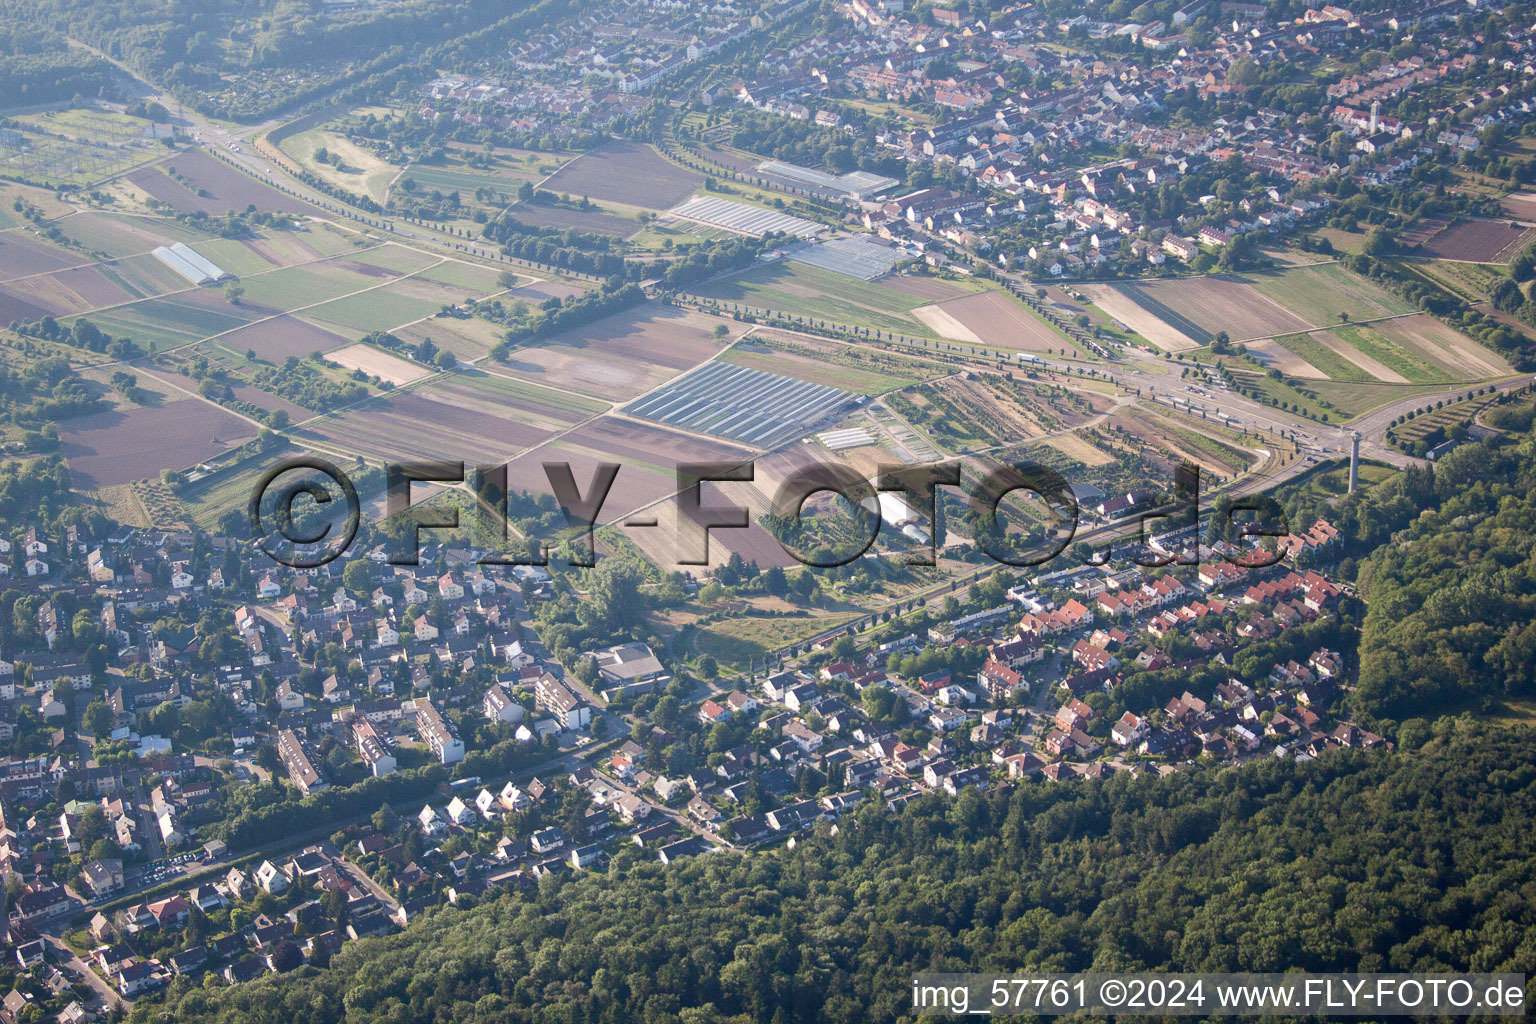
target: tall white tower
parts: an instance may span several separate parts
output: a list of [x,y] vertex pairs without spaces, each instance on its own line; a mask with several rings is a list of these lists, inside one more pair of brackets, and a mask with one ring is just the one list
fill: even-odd
[[1379,101],[1373,101],[1371,107],[1369,127],[1369,132],[1372,136],[1378,131],[1379,115]]

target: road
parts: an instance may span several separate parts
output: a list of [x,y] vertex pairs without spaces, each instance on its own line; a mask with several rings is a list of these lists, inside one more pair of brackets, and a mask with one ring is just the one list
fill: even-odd
[[131,1002],[125,999],[90,966],[71,950],[56,933],[40,933],[46,942],[57,952],[62,951],[70,957],[62,963],[66,976],[73,974],[70,981],[84,981],[93,991],[94,997],[86,1008],[99,1015],[110,1009],[119,1009],[126,1013],[131,1007]]
[[398,910],[400,905],[393,895],[379,885],[370,877],[352,860],[343,854],[342,859],[342,866],[356,882],[361,885],[385,906],[392,911]]

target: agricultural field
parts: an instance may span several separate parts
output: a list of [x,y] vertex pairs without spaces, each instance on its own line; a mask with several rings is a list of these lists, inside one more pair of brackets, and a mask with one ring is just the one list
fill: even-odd
[[419,364],[402,358],[365,344],[357,344],[326,353],[325,359],[350,370],[355,370],[397,386],[401,386],[430,375],[433,371]]
[[1514,369],[1497,353],[1472,341],[1440,321],[1426,314],[1383,321],[1370,325],[1372,329],[1388,340],[1431,363],[1453,380],[1476,380],[1502,376],[1512,373]]
[[[284,137],[278,148],[310,173],[344,190],[369,197],[381,204],[387,202],[390,186],[402,168],[353,143],[340,133],[319,128],[315,128]],[[331,159],[323,162],[316,155],[323,149]]]
[[944,374],[948,371],[933,362],[872,348],[766,329],[754,329],[721,357],[723,361],[870,395],[877,395]]
[[448,351],[461,361],[472,362],[482,359],[501,341],[505,331],[503,327],[478,317],[461,318],[446,317],[416,323],[392,332],[409,344],[415,345],[430,339],[439,349]]
[[[99,258],[118,258],[134,256],[147,256],[155,247],[180,242],[195,245],[207,240],[209,236],[175,220],[159,216],[142,216],[100,211],[84,211],[62,220],[59,226],[62,233]],[[72,263],[84,262],[77,257]]]
[[318,352],[326,352],[349,344],[349,339],[294,316],[284,315],[255,323],[231,333],[221,339],[222,344],[236,352],[249,353],[262,360],[279,363],[291,356],[302,359]]
[[602,409],[570,397],[483,374],[457,375],[374,400],[362,406],[309,424],[297,437],[328,449],[384,460],[437,459],[476,461],[487,464],[508,460]]
[[1536,230],[1514,226],[1505,221],[1479,219],[1475,220],[1461,220],[1436,233],[1416,249],[1417,253],[1445,260],[1481,263],[1505,263],[1536,238]]
[[699,294],[725,303],[738,303],[750,308],[764,308],[813,321],[864,326],[905,336],[935,339],[940,335],[911,312],[915,308],[930,304],[924,299],[875,282],[867,282],[800,264],[781,261],[749,269],[726,279],[711,282],[698,289]]
[[627,401],[719,353],[722,343],[713,337],[713,327],[724,322],[733,334],[739,334],[742,326],[669,306],[647,304],[514,350],[498,368],[515,377],[535,383],[554,385],[612,401]]
[[1087,285],[1080,289],[1105,311],[1166,351],[1182,351],[1209,344],[1218,332],[1225,332],[1233,342],[1275,337],[1340,322],[1341,318],[1361,320],[1412,312],[1411,305],[1336,264],[1325,263],[1294,267],[1274,272]]
[[1451,222],[1443,218],[1433,217],[1424,217],[1419,219],[1412,226],[1399,229],[1395,236],[1396,245],[1406,249],[1417,248],[1446,229]]
[[306,217],[318,213],[314,207],[253,179],[200,150],[186,150],[167,158],[159,164],[143,168],[129,175],[129,180],[155,198],[171,205],[178,213],[203,212],[220,216],[231,211],[243,211],[253,204],[259,211],[291,213]]
[[96,266],[81,266],[51,273],[20,278],[9,284],[0,287],[0,322],[34,319],[45,313],[58,317],[118,305],[138,298],[113,275]]
[[[421,270],[417,276],[452,288],[463,289],[478,295],[488,295],[503,290],[498,278],[504,271],[457,259],[446,259],[441,262]],[[533,280],[526,275],[518,275],[518,282]]]
[[1069,340],[1054,328],[1035,316],[1013,297],[999,290],[989,290],[916,308],[912,313],[945,339],[965,342],[993,349],[1053,352],[1071,347]]
[[1180,352],[1199,347],[1201,342],[1197,339],[1208,336],[1202,328],[1149,295],[1146,288],[1127,283],[1117,284],[1084,284],[1077,287],[1103,313],[1163,351]]
[[12,280],[69,267],[84,262],[79,255],[41,238],[35,238],[20,231],[7,231],[0,234],[0,282]]
[[558,194],[567,193],[574,197],[586,196],[597,201],[610,201],[660,211],[676,205],[698,190],[704,184],[701,176],[670,163],[648,145],[624,141],[613,141],[579,157],[564,167],[547,181],[543,187]]
[[878,282],[885,287],[930,302],[937,302],[970,294],[974,289],[973,283],[968,281],[963,284],[958,281],[924,274],[906,273],[894,273],[883,278]]
[[1508,276],[1504,267],[1489,264],[1443,261],[1415,261],[1401,261],[1399,266],[1474,303],[1484,301],[1492,288],[1500,280]]
[[413,277],[403,277],[363,291],[304,309],[303,316],[331,329],[350,329],[361,332],[388,331],[435,316],[446,306],[455,304],[463,298],[462,294],[432,282]]
[[563,230],[573,229],[580,232],[609,235],[627,239],[639,232],[643,226],[634,214],[595,202],[586,210],[528,202],[518,202],[507,211],[508,216],[526,225]]
[[340,265],[372,277],[381,278],[414,274],[444,262],[444,258],[409,246],[393,243],[387,243],[354,252],[350,259],[333,261],[333,265]]
[[210,403],[192,397],[176,397],[141,406],[125,406],[60,423],[61,452],[68,460],[75,486],[90,489],[157,477],[166,469],[182,470],[250,439],[258,434],[256,426]]
[[45,314],[61,317],[92,310],[103,309],[134,301],[138,296],[126,288],[115,274],[87,265],[45,274],[20,277],[0,287],[0,322],[35,319]]
[[1315,326],[1258,291],[1247,279],[1223,275],[1184,280],[1157,280],[1081,286],[1081,290],[1107,312],[1162,349],[1180,351],[1208,344],[1217,332],[1225,331],[1234,342]]
[[[1320,263],[1274,273],[1249,275],[1255,288],[1290,312],[1316,326],[1337,322],[1344,313],[1353,321],[1396,315],[1416,311],[1412,304],[1335,263]],[[1264,333],[1271,335],[1277,332],[1272,329]]]
[[1501,207],[1504,212],[1513,217],[1523,219],[1529,219],[1536,218],[1536,192],[1522,190],[1503,197],[1501,201]]

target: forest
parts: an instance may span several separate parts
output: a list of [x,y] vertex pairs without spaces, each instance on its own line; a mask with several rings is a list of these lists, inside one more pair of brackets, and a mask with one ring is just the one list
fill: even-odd
[[1536,557],[1530,525],[1536,521],[1536,437],[1528,435],[1517,443],[1464,445],[1443,458],[1434,468],[1432,493],[1425,495],[1424,511],[1389,543],[1381,545],[1359,568],[1360,589],[1370,606],[1362,627],[1359,687],[1353,702],[1366,711],[1395,719],[1434,713],[1468,700],[1502,696],[1531,696],[1536,678]]
[[612,869],[493,898],[469,910],[443,908],[400,935],[349,943],[325,972],[311,969],[218,991],[174,986],[167,1006],[135,1006],[132,1021],[307,1023],[343,1021],[754,1022],[901,1020],[907,1012],[907,979],[917,970],[1518,971],[1536,970],[1536,831],[1536,739],[1529,731],[1500,730],[1448,718],[1410,730],[1399,753],[1347,751],[1308,763],[1265,761],[1240,768],[1062,785],[1026,783],[1011,791],[924,798],[897,812],[869,802],[843,819],[834,835],[824,822],[792,851],[707,855],[664,868],[636,849],[616,855]]

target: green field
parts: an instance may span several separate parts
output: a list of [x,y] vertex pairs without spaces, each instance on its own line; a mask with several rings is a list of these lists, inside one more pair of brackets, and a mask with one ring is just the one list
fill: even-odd
[[[89,213],[68,217],[58,225],[64,233],[90,250],[104,252],[110,257],[123,257],[147,253],[158,245],[182,242],[195,246],[209,239],[209,235],[192,229],[172,219],[157,217],[133,217],[101,213]],[[152,241],[146,240],[138,231],[147,229],[157,237]]]
[[912,309],[934,301],[909,295],[884,286],[801,264],[782,261],[750,269],[733,277],[705,285],[698,293],[718,300],[773,310],[812,320],[862,326],[921,338],[938,338],[937,334],[908,312]]
[[1368,326],[1360,325],[1345,325],[1332,329],[1335,334],[1366,355],[1381,362],[1413,383],[1424,384],[1447,382],[1455,378],[1440,368],[1392,342]]
[[448,260],[420,272],[416,277],[483,295],[503,290],[497,279],[502,271],[456,260]]
[[[297,250],[300,243],[304,246],[323,256],[331,256],[356,251],[360,246],[378,244],[371,239],[357,232],[344,229],[331,224],[311,221],[304,227],[295,231],[274,232],[268,236],[268,243],[280,247],[287,241],[291,241],[290,248]],[[292,260],[298,262],[315,258],[313,254],[306,252]]]
[[1320,326],[1339,322],[1342,313],[1352,321],[1415,311],[1414,306],[1337,264],[1333,263],[1293,268],[1278,273],[1250,275],[1249,279],[1257,290],[1311,324]]
[[305,266],[284,268],[251,277],[242,281],[246,301],[279,309],[290,310],[328,301],[350,293],[375,286],[380,282],[366,276],[323,264],[312,264]]
[[1508,276],[1505,268],[1496,265],[1465,263],[1435,260],[1431,261],[1401,261],[1399,265],[1430,282],[1448,290],[1471,302],[1485,301],[1490,289],[1499,280]]
[[469,194],[463,197],[472,200],[474,191],[481,188],[489,188],[512,199],[523,181],[537,182],[544,177],[537,165],[522,164],[512,165],[502,164],[493,169],[482,169],[456,163],[445,166],[414,164],[402,176],[402,180],[414,180],[426,191],[436,190],[446,192],[455,190]]
[[354,257],[357,261],[382,268],[400,275],[411,274],[432,266],[441,261],[441,257],[402,245],[391,243],[364,250],[358,250]]
[[188,282],[151,255],[142,255],[97,264],[98,271],[133,296],[142,298],[184,290],[189,287]]
[[436,314],[442,307],[442,302],[393,293],[386,286],[341,298],[305,310],[305,318],[350,328],[366,333],[374,331],[388,331]]
[[277,269],[277,265],[267,260],[248,245],[236,239],[224,239],[220,238],[198,243],[195,249],[223,269],[239,277],[254,275]]
[[1313,338],[1310,334],[1302,333],[1279,337],[1275,340],[1297,356],[1303,359],[1335,381],[1370,381],[1375,379],[1363,370]]
[[1441,385],[1408,385],[1370,382],[1336,381],[1309,381],[1304,384],[1307,390],[1330,402],[1336,409],[1331,414],[1332,421],[1336,423],[1343,417],[1352,418],[1391,402],[1434,392]]
[[637,248],[656,251],[663,250],[667,242],[671,242],[673,246],[684,244],[695,244],[728,234],[721,229],[709,228],[703,225],[690,225],[689,230],[682,230],[675,226],[665,226],[652,223],[627,240],[629,244]]
[[227,311],[178,301],[174,297],[146,299],[127,307],[120,307],[113,312],[122,319],[142,321],[192,333],[202,337],[233,330],[250,322],[256,315],[233,305],[227,306]]
[[823,614],[806,617],[758,618],[738,617],[701,627],[695,635],[695,646],[700,654],[709,654],[725,665],[745,670],[751,659],[760,660],[776,649],[801,642],[853,619],[853,614]]
[[119,307],[111,312],[95,312],[61,321],[68,326],[81,319],[88,320],[104,332],[113,336],[126,336],[143,345],[162,351],[166,349],[190,344],[206,336],[195,331],[147,321],[139,318],[121,315],[121,311],[132,307]]

